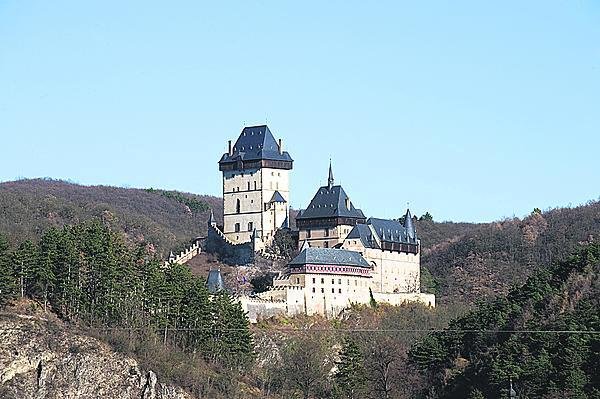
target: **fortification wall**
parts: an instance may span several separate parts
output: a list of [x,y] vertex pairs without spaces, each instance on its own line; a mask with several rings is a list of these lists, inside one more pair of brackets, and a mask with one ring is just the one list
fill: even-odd
[[255,323],[259,320],[277,316],[282,316],[287,314],[287,306],[285,301],[273,301],[257,298],[252,298],[247,296],[243,296],[238,299],[242,308],[246,313],[248,318],[251,323]]
[[216,254],[221,261],[230,265],[244,265],[254,262],[254,250],[252,242],[236,244],[230,240],[215,226],[209,225],[208,230],[208,235],[204,243],[206,252]]
[[164,267],[174,263],[179,264],[184,264],[200,253],[202,252],[201,248],[198,242],[196,242],[193,244],[184,251],[180,252],[178,255],[171,257],[166,261],[164,263]]
[[376,302],[382,302],[397,306],[412,302],[418,302],[431,307],[435,307],[435,294],[417,293],[389,293],[373,292],[373,296]]

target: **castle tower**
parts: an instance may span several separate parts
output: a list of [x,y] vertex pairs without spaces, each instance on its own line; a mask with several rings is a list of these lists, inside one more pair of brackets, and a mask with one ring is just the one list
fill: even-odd
[[234,243],[255,242],[259,249],[270,241],[277,230],[283,226],[288,216],[289,206],[289,172],[292,168],[293,160],[283,148],[282,140],[276,141],[269,129],[266,125],[244,127],[234,146],[229,140],[228,151],[219,160],[219,168],[223,175],[224,222],[223,234]]
[[327,185],[319,188],[307,208],[296,216],[296,223],[299,230],[299,242],[308,241],[311,247],[334,247],[342,243],[348,234],[356,224],[365,222],[366,218],[360,209],[355,208],[349,197],[341,185],[335,185],[332,167],[330,162],[328,174]]

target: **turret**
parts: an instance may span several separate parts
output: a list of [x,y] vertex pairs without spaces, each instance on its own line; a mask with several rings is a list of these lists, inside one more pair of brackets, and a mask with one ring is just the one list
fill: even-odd
[[328,189],[331,190],[334,184],[334,178],[332,168],[331,159],[330,162],[329,168],[328,185]]
[[216,227],[216,222],[212,208],[211,208],[209,220],[208,221],[208,225],[214,227]]
[[207,288],[210,293],[214,294],[220,291],[225,290],[225,285],[221,273],[219,269],[211,269],[209,273],[207,280]]
[[407,209],[404,219],[404,226],[409,239],[414,240],[416,239],[416,230],[414,225],[412,216],[409,209]]

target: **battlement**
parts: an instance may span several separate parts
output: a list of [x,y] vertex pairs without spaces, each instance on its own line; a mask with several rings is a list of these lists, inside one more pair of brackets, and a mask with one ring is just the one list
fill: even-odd
[[172,251],[167,261],[164,262],[163,266],[166,267],[170,264],[184,264],[202,252],[200,245],[197,240],[189,247],[185,250],[181,252],[177,255],[173,255]]

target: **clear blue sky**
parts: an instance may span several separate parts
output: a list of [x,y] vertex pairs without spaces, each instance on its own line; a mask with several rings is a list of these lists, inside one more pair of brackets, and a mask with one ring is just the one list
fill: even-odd
[[206,2],[100,1],[0,1],[0,181],[38,177],[66,178],[79,183],[162,188],[219,195],[221,186],[217,163],[229,139],[236,139],[244,124],[268,124],[277,137],[282,137],[296,164],[292,176],[292,206],[305,207],[320,184],[324,184],[330,156],[333,160],[335,174],[353,200],[368,216],[395,217],[402,215],[408,201],[416,215],[429,210],[437,220],[489,221],[530,212],[534,208],[576,205],[600,196],[600,0],[486,1],[295,2],[275,1]]

